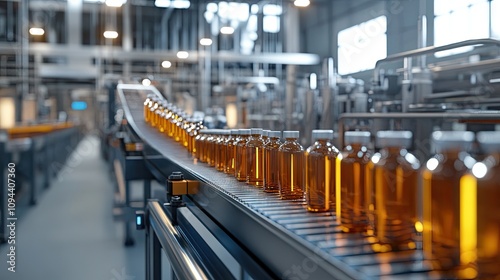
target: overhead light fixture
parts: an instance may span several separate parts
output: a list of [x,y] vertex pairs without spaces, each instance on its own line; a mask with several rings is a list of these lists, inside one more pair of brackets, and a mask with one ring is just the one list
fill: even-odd
[[200,44],[204,46],[208,46],[212,45],[212,40],[209,38],[204,38],[200,39]]
[[190,6],[190,1],[188,0],[157,0],[155,2],[155,6],[157,7],[166,8],[173,7],[171,8],[182,9],[188,9]]
[[229,35],[234,33],[234,28],[229,26],[225,26],[220,29],[220,33],[224,34]]
[[145,86],[150,86],[151,84],[151,80],[146,78],[142,80],[142,85]]
[[39,36],[44,35],[45,32],[43,28],[35,27],[33,27],[29,29],[29,33],[34,36]]
[[165,68],[169,68],[173,65],[172,64],[171,62],[166,60],[167,61],[163,61],[161,64],[162,67]]
[[186,51],[181,51],[177,52],[177,57],[180,59],[187,59],[189,57],[189,53]]
[[120,7],[127,1],[125,0],[106,0],[105,3],[107,6],[112,7]]
[[108,31],[110,30],[103,32],[103,36],[108,39],[116,39],[118,36],[118,32],[114,31]]
[[310,1],[308,0],[295,0],[294,3],[295,6],[300,7],[306,7],[310,5]]

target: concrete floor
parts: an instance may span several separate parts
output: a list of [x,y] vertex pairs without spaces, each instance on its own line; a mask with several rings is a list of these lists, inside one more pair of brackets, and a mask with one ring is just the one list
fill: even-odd
[[108,171],[108,167],[99,154],[99,144],[97,138],[88,137],[83,140],[58,178],[52,180],[51,187],[40,195],[37,205],[30,208],[18,217],[16,232],[16,273],[8,272],[7,255],[8,246],[4,244],[0,246],[0,279],[5,280],[57,279],[88,280],[100,279],[107,280],[137,280],[144,279],[144,232],[134,232],[135,246],[127,248],[123,246],[123,222],[113,221],[112,210],[114,184]]

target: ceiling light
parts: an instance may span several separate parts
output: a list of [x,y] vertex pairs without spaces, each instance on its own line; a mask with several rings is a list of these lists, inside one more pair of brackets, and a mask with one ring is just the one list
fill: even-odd
[[37,36],[45,35],[43,34],[45,33],[43,28],[33,27],[29,29],[29,33],[32,35]]
[[190,1],[188,0],[156,0],[155,2],[155,6],[157,7],[166,8],[170,7],[178,9],[188,9],[190,6]]
[[127,1],[123,0],[106,0],[105,3],[107,6],[112,7],[120,7]]
[[207,11],[211,12],[212,13],[216,13],[218,9],[218,5],[215,3],[208,3],[207,6]]
[[142,85],[145,86],[150,86],[151,84],[151,80],[150,80],[146,78],[147,79],[143,79],[142,81]]
[[220,30],[221,33],[224,34],[229,35],[234,33],[234,28],[229,26],[224,26],[226,27],[222,27]]
[[103,34],[104,37],[108,39],[116,39],[118,36],[118,32],[114,31],[105,31]]
[[209,38],[204,38],[200,39],[200,44],[204,46],[208,46],[212,45],[212,40]]
[[295,6],[300,7],[305,7],[309,6],[310,2],[309,0],[295,0],[294,3]]
[[166,60],[167,61],[163,61],[161,64],[162,67],[165,68],[169,68],[173,65],[172,64],[171,62]]
[[180,59],[185,59],[189,57],[189,53],[185,51],[181,51],[177,52],[177,57]]

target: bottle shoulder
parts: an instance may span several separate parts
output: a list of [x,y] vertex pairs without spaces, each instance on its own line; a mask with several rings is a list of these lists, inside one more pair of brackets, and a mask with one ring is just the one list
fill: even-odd
[[304,149],[298,142],[286,141],[284,143],[280,145],[279,150],[279,151],[290,152],[303,152],[304,150]]

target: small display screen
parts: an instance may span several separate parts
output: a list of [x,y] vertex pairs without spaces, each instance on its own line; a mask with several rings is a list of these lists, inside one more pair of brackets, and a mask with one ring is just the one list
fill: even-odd
[[78,111],[82,111],[87,109],[87,103],[83,101],[73,101],[71,106],[72,110]]

